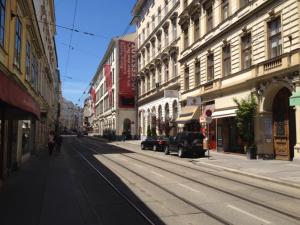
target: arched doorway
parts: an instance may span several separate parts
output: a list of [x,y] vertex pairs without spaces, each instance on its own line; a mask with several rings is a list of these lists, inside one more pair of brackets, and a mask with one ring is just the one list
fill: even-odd
[[276,159],[287,160],[292,160],[294,155],[292,154],[294,153],[293,148],[295,144],[296,140],[295,135],[295,113],[293,107],[289,107],[289,98],[292,93],[288,88],[284,87],[278,91],[274,98],[272,107],[273,113],[273,137],[274,151]]

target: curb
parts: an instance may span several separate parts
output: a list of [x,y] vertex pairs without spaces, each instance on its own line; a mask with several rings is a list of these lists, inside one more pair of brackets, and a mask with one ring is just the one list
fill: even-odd
[[[204,164],[208,166],[222,169],[227,172],[246,176],[262,180],[267,181],[278,184],[284,185],[295,188],[300,188],[300,185],[291,183],[290,182],[282,181],[280,180],[267,177],[258,175],[251,173],[239,171],[239,170],[226,167],[203,162],[195,161],[189,161],[191,162],[195,165],[200,164]],[[115,143],[111,143],[104,140],[100,139],[96,137],[88,137],[90,138],[98,140],[111,145],[115,145]],[[127,144],[138,146],[138,144],[127,142]]]

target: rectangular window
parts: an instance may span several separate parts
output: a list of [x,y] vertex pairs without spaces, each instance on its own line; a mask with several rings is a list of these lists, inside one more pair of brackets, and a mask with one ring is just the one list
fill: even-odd
[[183,8],[185,9],[188,5],[188,0],[184,0],[183,3]]
[[33,87],[35,86],[36,76],[36,58],[33,54],[32,58],[31,71],[31,83]]
[[152,32],[155,28],[155,16],[153,14],[152,19]]
[[165,0],[165,7],[164,12],[165,10],[165,15],[167,15],[168,11],[168,4],[169,0]]
[[177,68],[177,58],[175,55],[172,59],[173,65],[173,77],[176,77],[178,73]]
[[164,63],[165,75],[165,81],[166,83],[169,79],[169,61],[167,61]]
[[282,54],[282,45],[281,26],[281,17],[277,17],[277,18],[269,22],[268,25],[269,44],[269,57],[272,58],[276,57]]
[[15,40],[15,64],[18,66],[16,67],[20,67],[21,48],[21,43],[22,29],[22,25],[20,20],[19,17],[16,17],[16,29],[15,33],[16,31]]
[[165,46],[168,46],[169,42],[169,32],[167,27],[164,31],[165,33],[164,37],[165,35]]
[[250,67],[252,63],[252,44],[251,35],[250,33],[246,35],[245,35],[241,38],[242,46],[242,69],[245,69],[250,68]]
[[210,6],[206,8],[206,12],[207,16],[206,14],[207,22],[207,32],[211,31],[213,28],[213,14],[212,7],[210,4]]
[[194,19],[194,41],[197,41],[200,37],[200,28],[199,19],[198,17],[195,21]]
[[155,41],[156,40],[152,41],[152,58],[156,57],[155,56],[155,50],[156,52],[155,47]]
[[240,8],[247,6],[250,2],[252,0],[240,0]]
[[224,46],[222,50],[223,54],[223,76],[226,76],[231,74],[231,51],[229,43],[228,45]]
[[146,31],[147,35],[146,33],[147,37],[150,35],[150,25],[151,24],[147,23],[147,27]]
[[150,91],[150,75],[148,73],[147,78],[147,91]]
[[115,71],[113,67],[112,72],[112,84],[116,83],[115,82]]
[[161,49],[161,35],[158,35],[157,38],[157,47],[158,53]]
[[155,71],[152,71],[152,89],[154,89],[156,85],[156,84],[155,81],[156,83],[155,78]]
[[156,68],[158,69],[158,83],[161,84],[161,67]]
[[197,61],[195,64],[195,86],[198,86],[200,83],[200,61]]
[[2,46],[3,48],[4,44],[5,28],[5,17],[6,13],[5,15],[6,4],[6,0],[0,0],[0,46]]
[[161,21],[161,8],[159,6],[158,11],[158,23],[162,22]]
[[174,41],[177,37],[177,27],[176,20],[173,20],[172,23],[172,29],[173,35],[172,33],[173,37],[173,39]]
[[214,56],[212,53],[208,55],[207,58],[207,81],[210,81],[214,79]]
[[222,0],[222,8],[221,6],[222,13],[221,11],[222,20],[224,20],[228,18],[229,16],[229,1],[227,0]]
[[189,37],[188,32],[188,27],[184,29],[186,30],[183,31],[184,37],[184,49],[188,48],[189,44],[189,39],[188,35]]
[[28,40],[26,43],[26,80],[29,81],[30,81],[30,71],[31,73],[30,68],[31,64],[30,57],[31,55],[30,44]]
[[185,92],[187,90],[189,90],[189,69],[187,66],[184,71],[184,88]]

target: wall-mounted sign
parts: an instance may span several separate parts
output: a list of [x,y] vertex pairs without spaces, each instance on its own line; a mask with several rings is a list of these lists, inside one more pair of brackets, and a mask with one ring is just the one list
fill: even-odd
[[202,102],[201,97],[199,96],[197,97],[187,97],[187,106],[200,106]]

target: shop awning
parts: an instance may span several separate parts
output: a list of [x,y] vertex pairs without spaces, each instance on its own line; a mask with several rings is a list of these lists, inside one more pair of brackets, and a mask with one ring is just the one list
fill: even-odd
[[227,109],[218,111],[217,110],[212,113],[212,118],[221,118],[228,117],[232,117],[236,116],[236,109]]
[[200,107],[198,106],[186,106],[181,109],[181,112],[179,116],[176,120],[177,123],[184,123],[188,122],[192,120],[199,120],[200,112]]
[[0,72],[0,101],[4,101],[3,102],[16,108],[33,114],[38,118],[40,118],[40,110],[39,106],[32,97],[18,86],[15,82],[10,79],[1,71]]

